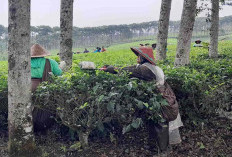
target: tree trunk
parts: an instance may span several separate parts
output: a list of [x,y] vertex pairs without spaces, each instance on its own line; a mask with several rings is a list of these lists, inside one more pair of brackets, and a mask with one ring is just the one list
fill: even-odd
[[197,0],[184,0],[184,4],[182,14],[181,20],[179,33],[178,40],[177,50],[176,54],[175,63],[176,66],[182,66],[186,65],[190,63],[189,58],[191,44],[191,40],[196,13]]
[[210,36],[209,53],[209,57],[213,58],[218,57],[218,39],[219,23],[219,0],[211,0],[212,4],[211,15],[211,19]]
[[27,156],[32,155],[35,149],[35,145],[33,131],[32,117],[31,94],[31,76],[30,39],[30,0],[9,0],[9,24],[8,31],[9,35],[8,48],[8,117],[9,139],[9,150],[10,156]]
[[70,68],[72,65],[72,55],[73,57],[72,48],[72,36],[73,18],[73,0],[61,0],[60,20],[60,29],[61,33],[60,35],[61,39],[60,44],[60,57],[61,61],[65,61],[68,68]]
[[82,145],[83,149],[87,149],[89,145],[88,144],[89,133],[87,132],[83,133],[85,132],[79,131],[78,132],[79,140],[81,144],[81,147]]
[[157,60],[161,60],[166,59],[166,55],[167,41],[168,36],[169,22],[171,6],[172,0],[162,0],[160,15],[159,22],[158,30],[157,42],[156,59]]

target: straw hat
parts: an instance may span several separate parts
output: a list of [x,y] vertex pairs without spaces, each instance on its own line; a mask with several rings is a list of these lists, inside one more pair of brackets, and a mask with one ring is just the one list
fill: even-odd
[[50,55],[50,53],[44,48],[38,44],[34,44],[31,48],[31,58],[44,57]]
[[196,44],[200,44],[202,41],[199,39],[198,38],[195,42]]
[[140,55],[147,59],[151,64],[155,65],[155,60],[153,55],[153,51],[151,47],[138,47],[140,48],[134,47],[136,48],[131,48],[131,49],[137,56]]

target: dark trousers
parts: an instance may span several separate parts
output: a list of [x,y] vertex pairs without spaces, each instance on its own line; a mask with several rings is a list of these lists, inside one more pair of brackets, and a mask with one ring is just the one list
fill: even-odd
[[44,134],[46,134],[46,131],[50,128],[55,124],[54,114],[48,111],[40,109],[40,108],[35,107],[33,110],[32,115],[33,118],[34,132],[40,132]]
[[158,146],[159,150],[162,152],[167,150],[169,143],[169,131],[168,122],[158,123],[153,122],[155,121],[149,120],[147,123],[147,127],[149,135],[148,142],[149,146],[152,148],[154,148]]

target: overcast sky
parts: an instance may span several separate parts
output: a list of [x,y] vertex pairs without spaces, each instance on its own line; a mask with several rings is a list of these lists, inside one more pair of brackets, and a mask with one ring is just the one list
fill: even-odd
[[[159,14],[160,10],[161,0],[74,0],[74,14],[73,25],[79,27],[89,27],[106,25],[139,23],[143,22],[154,21],[159,19]],[[31,0],[31,26],[45,25],[54,26],[59,26],[60,10],[60,0]],[[183,4],[183,0],[172,0],[172,6],[170,20],[180,20]],[[0,24],[7,26],[8,24],[8,0],[0,0]],[[220,13],[220,17],[232,15],[232,7],[224,6]],[[203,16],[204,14],[200,15]]]

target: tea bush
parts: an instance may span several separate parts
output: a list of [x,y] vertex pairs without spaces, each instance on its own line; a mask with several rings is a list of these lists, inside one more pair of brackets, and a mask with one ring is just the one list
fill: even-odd
[[[187,66],[183,67],[175,67],[171,64],[169,64],[171,59],[169,58],[165,61],[159,62],[159,64],[163,69],[168,81],[173,88],[176,94],[179,101],[183,117],[194,119],[201,114],[205,116],[215,112],[219,108],[223,108],[232,102],[228,98],[226,103],[221,103],[222,98],[212,99],[213,95],[220,91],[224,89],[223,93],[226,95],[231,95],[231,91],[229,89],[228,83],[232,81],[232,47],[228,44],[231,42],[224,42],[220,44],[219,51],[220,53],[218,59],[210,59],[208,56],[208,51],[204,49],[200,48],[192,48],[191,53],[191,64]],[[210,100],[214,100],[214,104],[212,101]]]
[[146,120],[151,119],[158,122],[163,121],[161,114],[161,105],[169,105],[156,90],[155,82],[149,82],[149,83],[136,79],[129,79],[126,74],[114,75],[99,71],[95,72],[91,71],[87,71],[81,72],[80,70],[73,73],[69,73],[53,80],[51,84],[43,83],[34,95],[34,104],[38,106],[52,111],[58,114],[61,119],[62,123],[78,132],[79,138],[84,147],[88,144],[87,140],[90,133],[97,128],[104,131],[104,124],[112,121],[113,120],[118,122],[122,129],[121,131],[125,133],[135,128],[136,129],[140,127]]
[[[92,61],[99,68],[106,64],[123,67],[136,64],[136,57],[130,49],[129,47],[138,46],[140,42],[133,43],[130,43],[118,45],[114,45],[108,48],[106,52],[100,53],[74,54],[73,59],[73,70],[59,78],[55,79],[52,84],[44,84],[38,89],[37,98],[41,104],[45,103],[45,107],[50,100],[53,104],[59,104],[59,106],[54,106],[48,105],[52,111],[60,110],[59,111],[60,116],[67,114],[63,111],[69,111],[73,115],[81,113],[79,108],[76,110],[69,110],[74,108],[75,105],[80,105],[88,109],[86,112],[90,113],[90,103],[95,99],[93,106],[96,107],[98,103],[102,105],[105,110],[100,110],[105,114],[99,115],[103,117],[96,117],[94,127],[102,128],[99,121],[104,122],[106,118],[110,113],[114,118],[118,116],[116,107],[120,106],[121,102],[116,102],[116,98],[121,98],[117,101],[123,100],[133,103],[132,108],[139,108],[133,105],[143,104],[145,108],[149,101],[142,98],[132,99],[132,98],[144,96],[145,95],[139,95],[135,90],[139,89],[144,91],[144,93],[149,92],[148,89],[155,87],[147,82],[145,83],[138,80],[131,80],[123,76],[116,76],[101,72],[93,73],[81,72],[78,66],[80,61]],[[221,41],[219,44],[219,57],[216,59],[210,59],[208,56],[208,50],[203,48],[193,47],[191,48],[190,59],[190,65],[183,67],[174,67],[175,54],[176,50],[176,40],[168,40],[168,46],[167,59],[156,63],[163,69],[167,80],[175,92],[177,96],[180,107],[181,114],[185,122],[193,123],[197,117],[206,116],[216,112],[220,108],[229,110],[231,105],[232,60],[232,41]],[[0,85],[1,113],[7,113],[7,107],[2,108],[3,104],[7,104],[7,62],[0,62],[1,71],[0,74]],[[128,119],[125,124],[121,123],[124,127],[124,132],[126,127],[129,130],[144,120],[142,117],[136,117],[141,119]],[[131,94],[118,94],[114,95],[110,90],[116,93],[120,90],[124,90]],[[88,88],[88,92],[81,95],[81,100],[77,93],[83,92],[83,88]],[[145,110],[147,116],[151,115],[151,110]],[[51,56],[54,60],[59,61],[58,56]],[[129,113],[132,115],[137,115],[132,109]],[[129,83],[133,85],[130,91],[127,87],[130,87]],[[146,43],[153,43],[153,41],[146,41]],[[112,99],[112,103],[105,103]],[[112,90],[113,85],[118,87]],[[130,97],[125,99],[124,95]],[[109,82],[111,78],[114,82]],[[110,97],[107,93],[112,93]],[[65,121],[70,121],[67,119],[62,119]],[[130,107],[128,103],[126,108]],[[135,89],[136,82],[138,85]],[[101,94],[96,94],[97,91]],[[114,111],[109,111],[110,108]],[[67,106],[63,104],[69,104]],[[128,101],[129,98],[132,100]],[[77,120],[71,122],[76,122]]]
[[8,72],[7,68],[8,70],[7,66],[7,62],[5,61],[0,61],[0,70],[1,68],[0,73],[0,93],[7,88],[7,73]]

